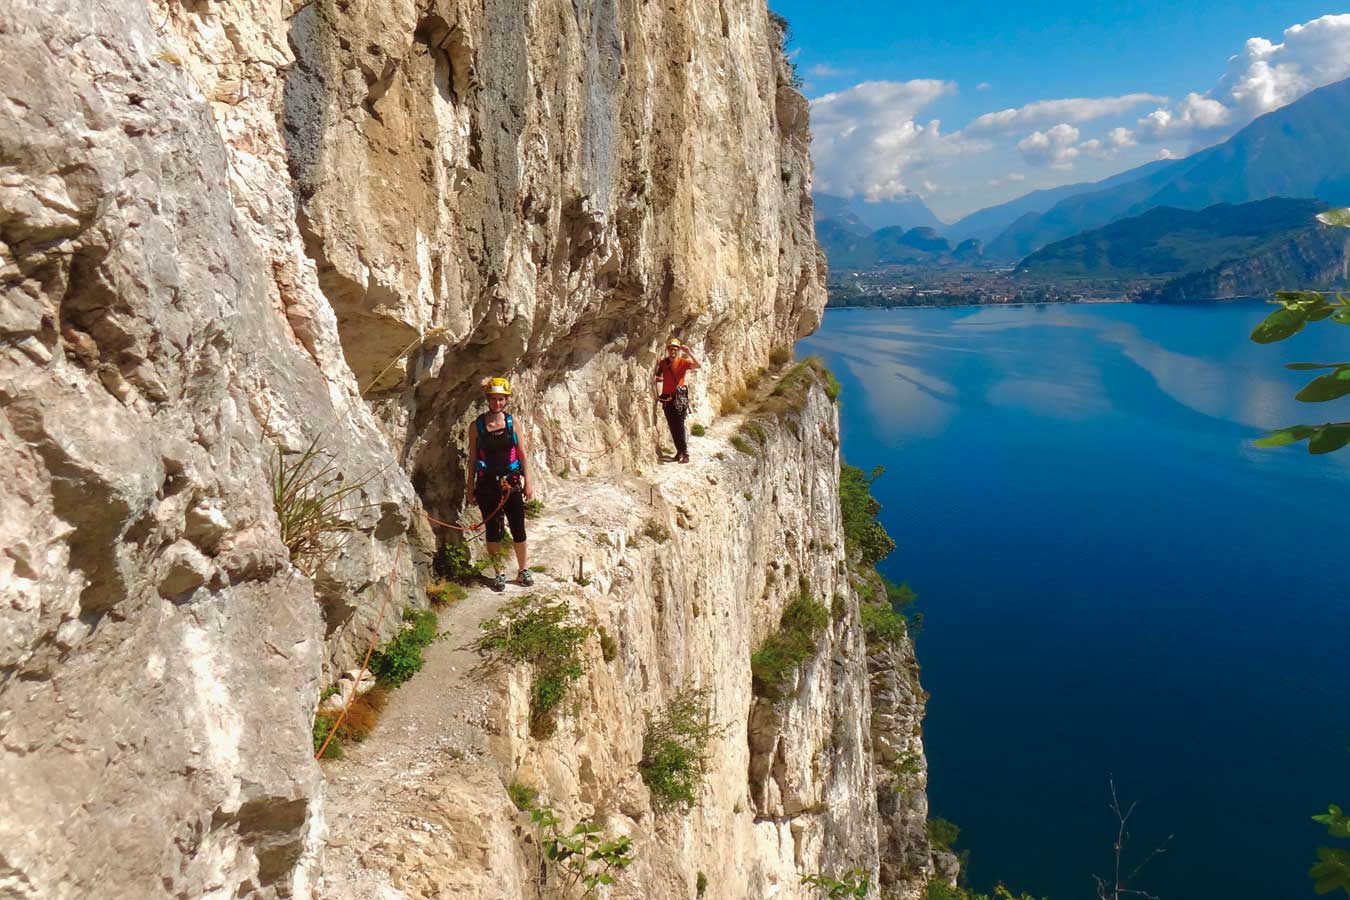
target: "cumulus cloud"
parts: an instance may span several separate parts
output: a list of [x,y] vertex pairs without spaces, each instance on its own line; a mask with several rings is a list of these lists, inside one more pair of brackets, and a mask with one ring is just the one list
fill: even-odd
[[1116,148],[1123,148],[1135,146],[1137,143],[1134,132],[1127,128],[1123,127],[1117,127],[1110,130],[1107,135],[1106,141],[1109,146]]
[[1158,141],[1180,138],[1203,139],[1217,137],[1241,127],[1258,116],[1287,105],[1312,90],[1350,76],[1350,14],[1328,15],[1285,29],[1281,44],[1257,36],[1247,40],[1242,51],[1230,58],[1227,69],[1214,88],[1204,94],[1192,93],[1172,107],[1160,107],[1139,121],[1139,134],[1147,140]]
[[959,135],[944,135],[936,118],[925,124],[915,121],[918,113],[938,99],[956,91],[955,82],[931,79],[918,79],[905,82],[871,81],[811,101],[812,132],[812,153],[816,166],[818,189],[849,196],[860,195],[871,201],[890,199],[911,192],[906,174],[976,146]]
[[1053,168],[1069,168],[1081,151],[1075,145],[1079,137],[1079,129],[1067,123],[1061,123],[1045,131],[1035,131],[1017,143],[1017,147],[1028,164],[1035,166],[1049,166]]
[[981,91],[990,89],[992,85],[988,81],[982,82],[976,85],[976,89]]
[[1017,108],[1010,108],[981,115],[963,130],[969,134],[984,134],[1005,133],[1053,123],[1078,123],[1104,117],[1120,115],[1144,103],[1167,102],[1165,97],[1144,93],[1136,93],[1114,97],[1057,99],[1036,101]]
[[1218,129],[1230,123],[1234,113],[1220,101],[1191,92],[1172,110],[1160,108],[1139,120],[1139,131],[1147,140],[1158,141],[1174,135],[1191,135]]
[[1181,155],[1167,148],[1160,148],[1154,159],[1161,160],[1172,160],[1181,158]]

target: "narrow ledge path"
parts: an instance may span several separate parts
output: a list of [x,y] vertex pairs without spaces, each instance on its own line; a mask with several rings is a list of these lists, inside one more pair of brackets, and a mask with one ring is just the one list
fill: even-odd
[[742,455],[728,443],[742,417],[723,417],[704,437],[690,437],[691,464],[663,463],[638,476],[556,479],[543,499],[543,514],[527,522],[531,566],[540,566],[533,588],[510,583],[505,592],[494,592],[485,582],[468,588],[466,597],[439,612],[440,639],[424,650],[424,669],[391,694],[375,731],[363,742],[345,746],[343,759],[324,761],[327,838],[316,894],[324,900],[403,900],[426,897],[518,900],[522,889],[504,877],[491,895],[482,894],[483,882],[468,877],[470,872],[517,870],[518,846],[503,846],[490,821],[513,820],[517,836],[526,823],[510,805],[504,786],[512,779],[501,734],[506,716],[502,701],[511,671],[487,665],[474,648],[483,624],[511,600],[530,595],[567,599],[580,611],[616,601],[606,596],[617,568],[626,565],[635,545],[653,540],[642,533],[651,518],[674,530],[683,516],[680,497],[695,485],[703,492],[727,475],[727,467]]

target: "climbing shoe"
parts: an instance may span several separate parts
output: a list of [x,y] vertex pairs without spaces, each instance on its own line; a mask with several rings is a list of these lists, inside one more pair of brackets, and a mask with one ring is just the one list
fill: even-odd
[[688,454],[682,454],[677,457],[677,462],[682,463],[689,463],[690,461]]
[[492,585],[493,590],[500,592],[505,590],[507,582],[505,574],[499,572],[496,575]]
[[519,584],[526,587],[532,586],[534,582],[533,575],[528,569],[524,569],[519,572],[518,581]]

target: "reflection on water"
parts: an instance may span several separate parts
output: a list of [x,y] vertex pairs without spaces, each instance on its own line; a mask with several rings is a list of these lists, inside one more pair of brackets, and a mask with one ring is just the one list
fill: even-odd
[[843,453],[855,465],[888,469],[876,486],[883,522],[900,548],[881,568],[917,589],[927,618],[918,646],[931,701],[925,726],[933,813],[961,824],[975,886],[987,892],[996,878],[1054,900],[1093,896],[1091,873],[1104,871],[1114,826],[1101,801],[1109,774],[1141,805],[1134,824],[1141,841],[1177,834],[1167,856],[1152,863],[1145,887],[1167,900],[1293,900],[1312,896],[1306,870],[1319,835],[1306,818],[1337,796],[1350,796],[1350,724],[1324,712],[1350,707],[1350,681],[1344,678],[1344,635],[1350,632],[1350,595],[1338,557],[1318,551],[1324,535],[1339,533],[1350,496],[1350,452],[1313,458],[1301,447],[1262,451],[1251,444],[1262,429],[1335,417],[1340,411],[1291,399],[1307,377],[1280,367],[1290,361],[1350,358],[1350,329],[1313,328],[1282,344],[1260,347],[1245,337],[1269,309],[1261,303],[1185,307],[1106,305],[975,309],[831,312],[802,349],[821,354],[841,379]]
[[[947,426],[953,407],[1006,406],[1046,417],[1079,421],[1116,412],[1139,412],[1131,397],[1117,407],[1112,390],[1145,372],[1160,392],[1200,417],[1260,432],[1295,422],[1322,420],[1291,398],[1301,382],[1280,370],[1281,363],[1309,356],[1309,348],[1257,347],[1243,341],[1248,325],[1258,321],[1268,308],[1262,304],[1235,305],[1226,335],[1209,332],[1215,324],[1208,316],[1180,323],[1186,326],[1160,336],[1145,334],[1133,313],[1161,313],[1164,319],[1176,309],[1114,306],[1046,306],[960,310],[849,311],[832,313],[829,325],[807,343],[848,368],[860,381],[868,411],[894,440],[938,434]],[[1195,347],[1195,352],[1184,352],[1165,345],[1164,339]],[[929,320],[910,322],[886,321],[906,315]],[[1224,344],[1237,353],[1213,355]],[[1213,430],[1215,421],[1198,426]]]

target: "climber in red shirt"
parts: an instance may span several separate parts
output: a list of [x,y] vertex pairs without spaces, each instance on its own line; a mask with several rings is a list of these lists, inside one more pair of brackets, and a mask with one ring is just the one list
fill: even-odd
[[666,356],[658,362],[654,374],[654,387],[659,383],[659,394],[655,394],[654,401],[661,403],[676,449],[676,462],[689,463],[685,425],[685,421],[689,408],[688,390],[684,383],[685,376],[688,371],[701,368],[701,364],[679,340],[672,337],[666,344]]

